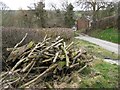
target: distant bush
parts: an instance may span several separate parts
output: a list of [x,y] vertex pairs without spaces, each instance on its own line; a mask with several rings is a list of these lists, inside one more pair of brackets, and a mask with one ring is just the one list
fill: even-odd
[[117,27],[117,18],[119,17],[115,16],[110,16],[108,17],[107,17],[97,21],[96,23],[96,27],[100,29],[113,28]]
[[25,44],[31,41],[36,41],[34,42],[42,41],[46,34],[48,35],[48,37],[54,38],[58,36],[58,35],[62,37],[63,39],[67,41],[72,39],[74,35],[74,33],[71,29],[67,28],[42,28],[38,29],[26,28],[16,28],[12,27],[8,28],[2,28],[2,41],[3,55],[6,51],[5,49],[8,47],[14,47],[17,43],[21,41],[21,39],[26,35],[24,34],[28,33],[28,35],[24,42],[22,43]]

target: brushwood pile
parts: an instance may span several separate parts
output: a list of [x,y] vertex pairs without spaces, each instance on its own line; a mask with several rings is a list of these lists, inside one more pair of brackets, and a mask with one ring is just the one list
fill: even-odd
[[[1,78],[0,82],[2,86],[1,88],[3,89],[6,88],[24,88],[37,87],[41,82],[42,84],[40,85],[44,87],[42,88],[50,88],[55,86],[53,84],[56,80],[56,82],[60,82],[62,79],[64,82],[65,77],[69,77],[75,72],[81,73],[85,68],[89,67],[89,63],[92,62],[93,58],[93,56],[89,55],[86,50],[82,48],[76,49],[74,47],[74,43],[72,42],[68,44],[59,36],[54,39],[54,40],[46,36],[44,37],[43,41],[36,43],[33,42],[35,41],[32,41],[22,46],[21,45],[21,44],[25,39],[27,37],[27,33],[20,42],[16,44],[13,48],[7,48],[7,51],[10,52],[10,53],[6,60],[4,60],[5,66],[5,71],[1,73]],[[70,80],[67,81],[70,82]]]

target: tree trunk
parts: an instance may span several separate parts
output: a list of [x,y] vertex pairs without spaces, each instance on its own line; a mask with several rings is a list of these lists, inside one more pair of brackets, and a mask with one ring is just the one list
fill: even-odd
[[92,29],[95,30],[96,28],[96,5],[94,4],[93,8],[93,12],[92,21],[93,19],[92,24]]

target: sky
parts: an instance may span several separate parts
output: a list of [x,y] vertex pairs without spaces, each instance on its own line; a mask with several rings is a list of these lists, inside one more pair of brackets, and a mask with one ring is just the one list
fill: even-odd
[[[34,4],[32,3],[36,3],[41,0],[0,0],[0,2],[3,2],[4,3],[12,10],[27,9],[29,8],[26,6],[31,6]],[[61,7],[61,2],[64,2],[66,0],[42,0],[45,1],[45,9],[51,9],[52,8],[51,5],[52,4],[56,5],[58,9],[59,8]],[[75,8],[73,9],[77,10],[79,7],[74,3],[78,0],[67,0],[67,1],[72,3],[73,4]],[[112,0],[108,0],[106,1],[110,1]]]
[[[34,4],[32,3],[36,3],[41,0],[0,0],[0,2],[2,2],[6,4],[11,10],[17,10],[22,8],[23,9],[28,9],[27,5],[28,6],[32,6]],[[59,7],[60,9],[61,2],[64,2],[66,0],[42,0],[45,1],[45,9],[51,9],[52,8],[51,5],[52,4],[56,5],[58,9]],[[70,2],[74,4],[74,2],[77,0],[67,0]]]

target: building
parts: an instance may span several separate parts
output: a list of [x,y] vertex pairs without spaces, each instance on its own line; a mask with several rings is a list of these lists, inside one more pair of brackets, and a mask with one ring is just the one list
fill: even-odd
[[82,17],[78,19],[77,20],[77,28],[78,30],[82,29],[86,29],[89,28],[90,24],[90,22],[87,18],[83,17]]

